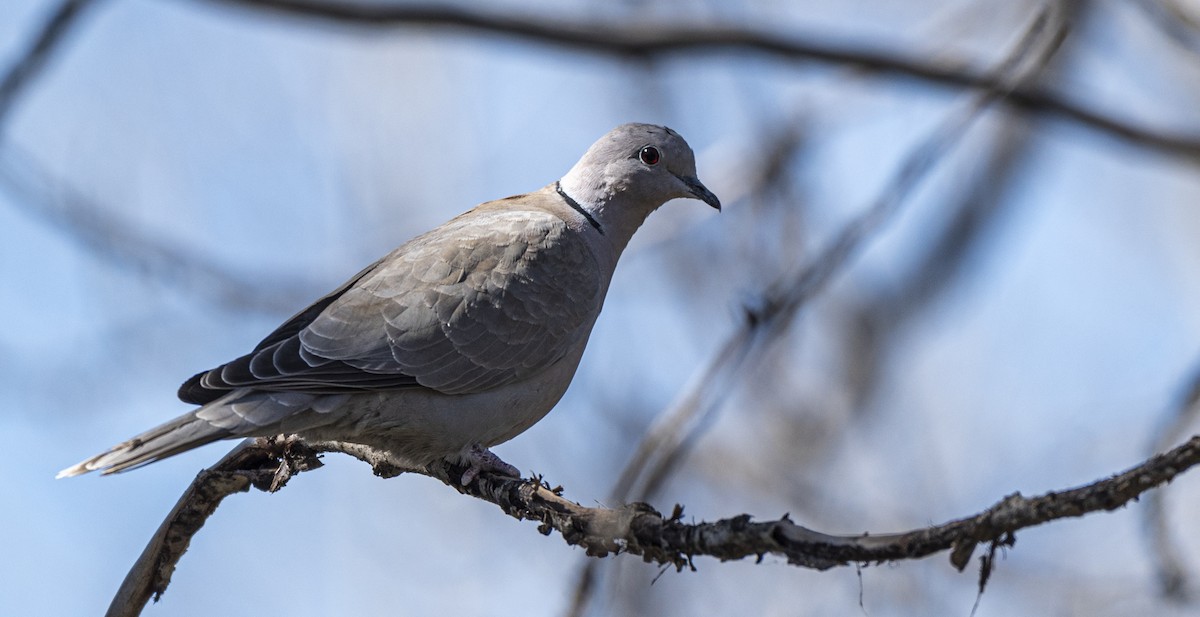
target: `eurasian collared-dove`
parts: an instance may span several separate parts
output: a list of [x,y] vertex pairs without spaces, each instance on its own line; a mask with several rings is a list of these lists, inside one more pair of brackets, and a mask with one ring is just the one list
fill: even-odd
[[188,379],[179,390],[181,400],[201,407],[60,472],[59,478],[93,471],[120,472],[225,438],[296,434],[306,439],[347,441],[386,449],[418,469],[446,456],[470,464],[464,483],[481,470],[516,472],[486,450],[528,429],[556,404],[572,380],[607,291],[618,257],[647,215],[672,198],[697,198],[720,210],[719,199],[697,179],[693,153],[682,137],[666,127],[626,123],[603,136],[562,179],[535,192],[487,202],[407,242],[284,323],[247,355]]

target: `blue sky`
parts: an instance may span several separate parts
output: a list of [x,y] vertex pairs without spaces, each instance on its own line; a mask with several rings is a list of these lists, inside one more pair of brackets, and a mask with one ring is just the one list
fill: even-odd
[[[407,28],[373,31],[306,26],[212,3],[111,0],[96,8],[7,120],[6,145],[35,158],[56,180],[35,198],[0,189],[0,375],[0,426],[10,463],[0,466],[6,557],[0,560],[0,604],[13,614],[96,615],[189,480],[228,449],[218,444],[118,477],[53,481],[56,470],[189,409],[173,397],[180,381],[248,350],[278,322],[398,244],[479,202],[538,188],[563,174],[595,138],[626,120],[667,123],[697,150],[700,176],[728,205],[719,216],[697,202],[671,203],[651,218],[624,257],[576,381],[554,413],[497,452],[523,470],[540,472],[584,505],[604,501],[636,438],[738,326],[739,307],[796,260],[810,256],[882,189],[896,165],[964,96],[951,90],[742,54],[678,55],[646,65],[500,39]],[[829,532],[898,531],[973,513],[1016,489],[1029,494],[1095,480],[1139,462],[1195,363],[1200,322],[1200,177],[1194,162],[1146,151],[1057,120],[1036,121],[1000,215],[958,279],[894,340],[872,404],[860,409],[843,387],[848,312],[858,301],[894,287],[943,219],[952,195],[968,186],[997,131],[1011,130],[994,114],[976,128],[907,202],[903,213],[770,350],[769,362],[735,391],[656,506],[683,503],[696,518],[790,513],[801,523]],[[357,461],[328,456],[326,468],[297,478],[281,493],[231,496],[196,538],[163,600],[145,615],[280,614],[563,614],[583,553],[424,477],[377,480]],[[995,575],[977,615],[1172,613],[1157,597],[1137,505],[1023,532]],[[1027,18],[1029,3],[673,3],[692,20],[716,19],[985,66],[998,58]],[[1140,124],[1199,135],[1200,60],[1171,45],[1131,7],[1104,3],[1052,86],[1069,99]],[[698,560],[699,572],[665,576],[633,559],[617,559],[595,614],[858,614],[859,577],[852,569],[816,574],[769,560],[763,565]],[[966,614],[974,600],[974,574],[957,574],[940,557],[862,571],[863,606],[869,615]],[[76,224],[50,223],[37,207],[81,202],[92,215],[237,275],[258,293],[255,303],[232,299],[191,270],[166,270],[81,243]],[[804,127],[793,199],[759,203],[744,198],[767,144],[785,122]],[[6,65],[38,24],[47,2],[10,0],[0,12],[0,62]],[[1200,539],[1185,523],[1200,504],[1198,479],[1186,475],[1167,489],[1180,549],[1194,568],[1200,560]],[[541,8],[566,15],[673,16],[663,5],[616,8]]]

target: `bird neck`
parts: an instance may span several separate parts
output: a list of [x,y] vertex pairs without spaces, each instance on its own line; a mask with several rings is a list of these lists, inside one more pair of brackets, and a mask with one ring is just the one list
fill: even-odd
[[555,185],[555,190],[587,223],[604,237],[619,257],[634,234],[651,212],[661,205],[633,198],[630,192],[599,175],[580,174],[577,168],[572,170]]

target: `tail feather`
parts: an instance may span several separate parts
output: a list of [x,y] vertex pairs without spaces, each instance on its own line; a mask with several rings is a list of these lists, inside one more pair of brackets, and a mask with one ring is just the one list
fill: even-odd
[[298,432],[335,421],[339,416],[336,412],[347,399],[347,395],[322,396],[295,392],[259,392],[246,389],[236,390],[193,411],[152,429],[99,454],[59,472],[57,478],[71,477],[95,471],[107,474],[122,472],[225,438]]
[[232,430],[215,426],[193,413],[186,414],[117,445],[105,452],[92,457],[59,472],[55,478],[62,478],[76,476],[97,470],[106,475],[121,472],[160,460],[168,457],[234,435]]

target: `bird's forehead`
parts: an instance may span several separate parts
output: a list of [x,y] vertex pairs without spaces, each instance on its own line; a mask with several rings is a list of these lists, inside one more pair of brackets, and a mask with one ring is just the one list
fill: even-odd
[[690,147],[680,135],[668,127],[646,124],[627,124],[613,130],[609,135],[609,139],[603,141],[612,155],[625,156],[630,152],[647,145],[654,145],[664,150],[673,158],[690,158],[692,154]]
[[686,144],[679,134],[667,127],[655,125],[641,124],[636,125],[625,125],[630,130],[621,132],[626,137],[632,141],[648,141],[657,142],[663,145]]

